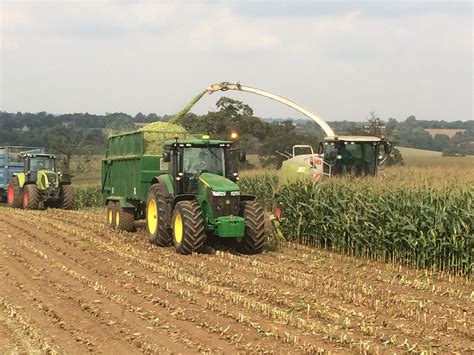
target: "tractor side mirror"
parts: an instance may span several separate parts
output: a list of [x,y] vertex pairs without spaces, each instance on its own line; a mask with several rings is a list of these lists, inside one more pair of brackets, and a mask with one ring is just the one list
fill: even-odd
[[169,151],[165,152],[163,154],[163,162],[168,163],[171,161],[171,156]]
[[246,154],[245,150],[241,149],[239,151],[239,162],[245,162],[246,160]]
[[324,154],[324,145],[321,141],[318,146],[318,155],[320,155]]
[[384,141],[384,151],[386,155],[389,155],[391,153],[393,146],[391,142],[386,141],[385,143]]

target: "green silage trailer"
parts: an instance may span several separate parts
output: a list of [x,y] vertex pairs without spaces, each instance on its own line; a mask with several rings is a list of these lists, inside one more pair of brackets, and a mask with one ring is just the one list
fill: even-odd
[[[232,148],[234,141],[220,140],[212,140],[206,135],[197,138],[196,134],[181,131],[177,132],[166,132],[142,130],[109,137],[106,156],[102,163],[102,191],[107,210],[107,219],[110,226],[118,230],[133,231],[137,219],[146,219],[146,227],[150,242],[160,246],[174,245],[178,253],[187,254],[201,250],[208,238],[220,238],[233,240],[242,251],[254,254],[262,251],[265,238],[263,209],[255,200],[255,196],[241,194],[238,184],[238,161],[245,161],[245,152]],[[232,138],[238,139],[235,133]]]
[[[106,156],[102,161],[102,193],[105,203],[116,202],[125,213],[134,215],[134,219],[144,218],[145,205],[149,188],[154,178],[168,172],[168,164],[163,161],[164,142],[177,136],[184,138],[192,138],[197,135],[184,132],[161,132],[142,130],[112,136],[108,137]],[[113,216],[107,216],[110,224],[119,212],[115,211]]]

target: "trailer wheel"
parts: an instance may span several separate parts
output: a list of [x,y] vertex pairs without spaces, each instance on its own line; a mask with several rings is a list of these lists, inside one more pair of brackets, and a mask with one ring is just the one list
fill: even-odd
[[135,231],[135,214],[133,208],[125,208],[121,207],[118,201],[115,205],[115,213],[114,224],[116,229],[131,232]]
[[110,227],[114,228],[115,226],[115,202],[111,201],[109,201],[106,208],[106,213],[107,221]]
[[256,201],[245,201],[241,203],[241,215],[245,220],[245,231],[244,236],[240,244],[242,251],[248,254],[257,254],[262,252],[265,239],[265,225],[264,212],[261,206]]
[[68,210],[72,210],[75,206],[75,195],[74,190],[72,186],[68,184],[64,185],[61,185],[60,190],[60,208],[63,209]]
[[193,252],[199,251],[203,246],[205,239],[205,230],[203,213],[199,205],[196,201],[182,201],[177,203],[173,215],[173,239],[176,251],[181,254],[190,254]]
[[29,210],[35,210],[39,208],[40,196],[38,189],[36,184],[28,184],[24,186],[23,191],[23,208]]
[[17,176],[13,176],[8,186],[7,199],[7,203],[9,207],[16,208],[22,208],[22,190],[19,185],[19,181]]
[[160,184],[153,184],[150,188],[148,194],[146,208],[146,223],[150,243],[163,247],[169,246],[171,243],[171,237],[168,229],[166,225],[166,204],[165,195],[162,190]]

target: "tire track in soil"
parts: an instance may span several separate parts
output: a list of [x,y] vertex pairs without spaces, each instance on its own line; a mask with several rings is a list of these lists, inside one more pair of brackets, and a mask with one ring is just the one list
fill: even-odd
[[[138,353],[138,349],[132,344],[125,344],[118,336],[125,333],[119,329],[114,330],[105,322],[96,323],[99,318],[97,312],[94,308],[99,300],[88,293],[88,290],[80,289],[74,289],[66,283],[61,283],[48,269],[40,266],[45,264],[44,259],[25,250],[21,255],[12,250],[11,245],[4,245],[11,256],[6,264],[0,266],[7,276],[7,283],[12,287],[9,287],[9,296],[14,288],[20,293],[17,298],[22,300],[27,299],[26,306],[35,305],[30,310],[30,314],[40,313],[36,317],[40,322],[49,318],[49,323],[44,325],[43,329],[48,329],[49,333],[55,331],[68,333],[63,337],[56,335],[55,339],[60,338],[62,349],[67,352],[63,345],[70,343],[71,339],[76,343],[71,352],[76,352],[83,346],[82,351],[101,352],[105,350],[110,351],[133,353]],[[88,300],[84,295],[92,296]],[[82,326],[78,329],[76,325]],[[160,350],[165,351],[166,347]],[[103,342],[104,338],[108,341]]]
[[11,318],[11,313],[6,314],[4,311],[0,310],[0,353],[5,354],[40,354],[41,350],[37,347],[33,345],[26,334],[22,330],[20,326],[14,322]]
[[[327,337],[332,338],[340,338],[339,342],[342,343],[349,343],[349,346],[354,346],[351,344],[355,342],[349,338],[351,336],[350,332],[347,334],[338,334],[338,333],[337,329],[336,331],[329,329],[329,334],[326,334]],[[305,323],[309,320],[298,318],[297,317],[297,322],[301,322]],[[309,330],[314,331],[314,327],[307,328],[306,326],[306,330]],[[301,325],[298,327],[298,323],[297,325],[297,329],[302,327],[304,330],[305,328],[303,323],[303,328]],[[363,344],[363,342],[359,340],[360,341],[356,341],[356,343]],[[367,339],[370,341],[373,339]]]
[[[252,329],[252,333],[255,333],[254,329],[253,331]],[[273,344],[273,347],[275,347],[275,344]],[[281,349],[281,346],[280,347]]]
[[[363,320],[362,324],[358,323],[359,327],[368,332],[373,332],[373,328],[376,327],[375,320],[381,325],[378,327],[382,329],[382,335],[389,330],[392,332],[391,337],[401,335],[396,333],[399,331],[407,340],[412,340],[410,335],[414,333],[413,329],[420,328],[417,336],[426,339],[427,346],[434,342],[441,343],[451,349],[454,347],[457,348],[454,344],[457,342],[466,343],[465,345],[461,345],[460,349],[466,346],[469,347],[468,342],[464,342],[462,338],[465,337],[472,338],[472,333],[466,313],[461,313],[461,317],[455,312],[450,312],[451,323],[459,318],[463,321],[459,322],[464,325],[464,329],[451,329],[453,323],[449,324],[444,321],[438,323],[432,327],[429,326],[436,324],[433,317],[426,317],[421,318],[420,313],[417,309],[416,299],[409,300],[408,306],[412,306],[419,313],[412,316],[412,320],[405,319],[407,314],[388,313],[388,316],[384,317],[382,311],[386,311],[391,309],[390,305],[398,304],[392,300],[401,302],[403,306],[407,303],[405,294],[400,297],[400,295],[396,293],[391,293],[386,298],[387,301],[391,300],[389,305],[373,305],[369,304],[369,308],[371,311],[367,319]],[[331,295],[328,295],[330,304],[332,299],[337,298],[343,303],[352,304],[352,307],[359,306],[361,302],[357,302],[349,298],[345,298],[338,297],[340,293],[336,293]],[[346,314],[342,321],[348,321],[354,324],[350,315],[355,312],[354,309],[345,312]],[[267,254],[260,255],[258,260],[251,260],[252,263],[262,264],[261,260],[270,255]],[[390,327],[390,321],[392,317],[401,318],[402,320]],[[248,257],[236,257],[232,256],[240,262],[248,260]],[[383,294],[380,298],[376,297],[368,298],[369,301],[373,303],[374,299],[384,299]],[[354,285],[348,280],[343,280],[341,284]],[[446,312],[446,308],[439,306],[440,313]],[[426,334],[426,333],[427,328],[432,328],[432,334]],[[349,296],[352,292],[354,295],[353,289],[349,288]],[[315,290],[320,294],[325,294],[320,290]],[[263,270],[263,267],[256,267],[257,270]],[[465,309],[461,308],[460,312],[466,312]],[[361,288],[367,287],[367,285],[362,284]],[[257,276],[262,276],[261,271]],[[209,257],[216,261],[215,257]],[[380,285],[376,287],[380,290]],[[429,309],[429,305],[424,307]],[[344,305],[343,310],[348,305]],[[444,313],[442,317],[447,317]],[[275,273],[273,275],[277,275],[280,273]],[[340,322],[341,322],[340,317],[338,317]],[[69,223],[75,223],[70,221],[69,221]],[[228,275],[227,277],[232,277]]]
[[[95,303],[90,300],[96,300],[98,294],[106,298],[100,302],[105,305],[108,313],[114,305],[109,303],[114,302],[120,305],[123,308],[117,312],[117,319],[111,321],[114,323],[120,323],[120,313],[126,311],[133,314],[127,314],[127,322],[120,331],[124,333],[126,328],[133,327],[135,331],[130,333],[136,338],[138,333],[148,333],[149,338],[154,338],[158,337],[160,342],[164,342],[174,352],[178,352],[183,351],[183,346],[188,346],[187,354],[195,349],[204,351],[211,350],[205,345],[190,341],[187,337],[183,337],[177,328],[172,325],[165,322],[155,314],[147,314],[142,310],[143,306],[137,306],[120,294],[110,291],[109,287],[116,288],[116,285],[107,284],[107,287],[97,281],[97,274],[94,280],[78,272],[79,268],[69,267],[58,262],[61,258],[60,254],[55,255],[57,260],[50,256],[41,249],[37,249],[32,245],[20,239],[19,244],[29,252],[36,255],[39,259],[35,264],[48,263],[50,268],[60,271],[67,276],[72,277],[77,282],[88,287],[94,291],[88,298],[89,303]],[[139,345],[145,343],[147,346],[141,346],[141,351],[156,348],[150,340],[141,339],[143,340],[133,342]],[[144,321],[152,322],[154,329],[149,329],[143,325]],[[28,234],[28,229],[17,225],[16,227],[23,234]],[[176,344],[171,340],[167,341],[170,337],[179,338],[181,344]],[[138,318],[135,322],[131,322],[131,316],[137,316]],[[74,292],[84,293],[88,290],[80,289]],[[163,329],[166,331],[162,334],[156,333]],[[62,284],[67,284],[71,280],[65,280]],[[159,353],[164,352],[160,349],[155,349],[153,352],[160,350]],[[68,260],[60,260],[66,263]],[[57,277],[56,272],[53,276]]]
[[[276,351],[277,350],[281,350],[282,346],[281,344],[279,347],[277,347],[275,346],[274,342],[269,342],[267,343],[272,344]],[[250,330],[251,334],[255,334],[255,330],[252,329]],[[51,231],[50,234],[50,235],[55,232],[53,231]],[[261,341],[266,339],[261,339],[258,341],[263,342]],[[291,351],[291,348],[287,350],[290,351]],[[214,323],[215,321],[217,319],[214,319]],[[202,312],[202,307],[201,310],[200,308],[201,312]],[[249,332],[248,328],[247,331],[248,332]],[[8,222],[11,223],[11,222],[12,221]],[[54,241],[57,242],[57,240]],[[203,301],[206,302],[206,300]],[[140,268],[139,271],[141,270]],[[154,283],[153,286],[155,285]],[[169,298],[169,295],[168,296]]]
[[[226,257],[229,258],[237,265],[241,264],[254,266],[252,264],[256,263],[254,269],[275,267],[275,261],[282,262],[276,256],[280,254],[263,254],[256,258],[241,256],[233,256],[229,255],[211,256],[186,257],[186,271],[190,276],[194,275],[193,270],[188,269],[195,267],[198,271],[202,265],[201,270],[209,269],[216,261],[223,260],[227,263]],[[238,271],[234,278],[235,270],[228,266],[226,272],[231,270],[232,273],[223,273],[221,265],[218,274],[222,276],[222,280],[215,280],[219,285],[232,288],[239,292],[255,294],[255,290],[247,279],[261,275],[249,273],[248,270]],[[137,244],[144,250],[139,250],[140,255],[146,256],[147,260],[157,255],[157,249],[151,248],[143,241],[138,239],[142,236],[133,235],[128,233],[120,234],[104,229],[102,224],[94,222],[95,232],[113,243],[117,236],[124,238],[123,244]],[[60,222],[70,225],[75,225],[86,232],[91,233],[91,227],[87,228],[84,227],[84,218],[80,213],[74,212],[74,218],[71,218],[70,212],[60,216]],[[177,263],[183,260],[181,256],[177,256],[174,252],[166,249],[158,249],[168,255],[160,255],[162,258],[169,259]],[[307,279],[316,277],[307,271],[304,266],[300,269],[295,270],[297,276],[306,275]],[[276,290],[278,284],[278,279],[270,278],[267,281],[268,275],[263,275],[267,286],[273,284]],[[303,290],[306,284],[304,277],[303,282],[298,286]],[[278,299],[273,299],[271,304],[278,303]],[[284,261],[287,265],[295,262],[293,261]],[[39,211],[38,218],[44,218]],[[295,277],[288,279],[295,282]],[[209,260],[201,261],[199,257]],[[144,274],[138,276],[143,280]],[[288,286],[294,286],[290,282]],[[87,216],[87,220],[92,216]],[[238,293],[234,296],[240,296]],[[154,279],[149,281],[155,282]],[[287,304],[291,305],[286,301]]]
[[[18,339],[18,341],[25,345],[26,348],[33,353],[37,352],[40,353],[57,354],[59,353],[58,348],[51,344],[51,341],[44,335],[42,331],[33,324],[26,315],[21,313],[20,311],[23,307],[19,306],[0,296],[0,311],[5,320],[5,322],[14,335],[14,339]],[[34,341],[34,345],[30,343]]]
[[[305,329],[308,331],[314,331],[314,326],[309,327],[304,325],[308,322],[298,318],[292,322],[297,324],[296,328],[300,328]],[[231,300],[228,299],[229,295],[228,293],[222,293],[223,289],[219,288],[220,290],[217,296],[225,296],[227,301],[232,301],[236,297],[238,300],[242,298],[240,295],[233,293],[230,294]],[[352,342],[348,341],[345,334],[340,342],[347,346],[353,346]],[[289,341],[294,335],[288,336],[291,330],[285,330],[284,335],[285,333],[284,341]],[[335,332],[331,331],[332,332],[328,336],[329,338],[336,337],[337,334],[331,334]],[[268,312],[269,308],[267,304],[262,304],[259,306],[264,306]],[[199,284],[194,283],[190,284],[195,288],[199,286]],[[269,322],[270,326],[274,326],[274,323],[270,323]],[[280,311],[276,311],[280,313],[285,313],[284,311]],[[248,321],[251,325],[253,321]],[[289,324],[289,326],[294,326],[294,324]],[[243,322],[244,317],[242,314],[242,320]],[[244,319],[248,320],[248,316]],[[298,326],[301,322],[303,324]],[[254,310],[255,306],[251,309]],[[151,271],[157,271],[156,269],[154,270]],[[147,264],[143,266],[148,266]],[[239,305],[239,303],[236,304]],[[274,313],[276,312],[271,312]]]

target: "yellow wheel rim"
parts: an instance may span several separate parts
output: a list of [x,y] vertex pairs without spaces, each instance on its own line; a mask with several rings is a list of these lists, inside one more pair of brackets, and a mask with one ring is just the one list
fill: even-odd
[[108,215],[107,213],[108,222],[111,226],[112,225],[113,219],[113,212],[111,208],[108,208]]
[[150,199],[148,202],[146,219],[147,225],[148,230],[151,235],[154,235],[157,229],[158,225],[157,210],[156,203],[154,199]]
[[118,210],[117,209],[115,216],[115,220],[116,226],[119,226],[120,222],[120,214]]
[[174,230],[174,236],[176,243],[177,244],[181,244],[183,236],[183,224],[181,214],[178,214],[175,218],[173,232]]

